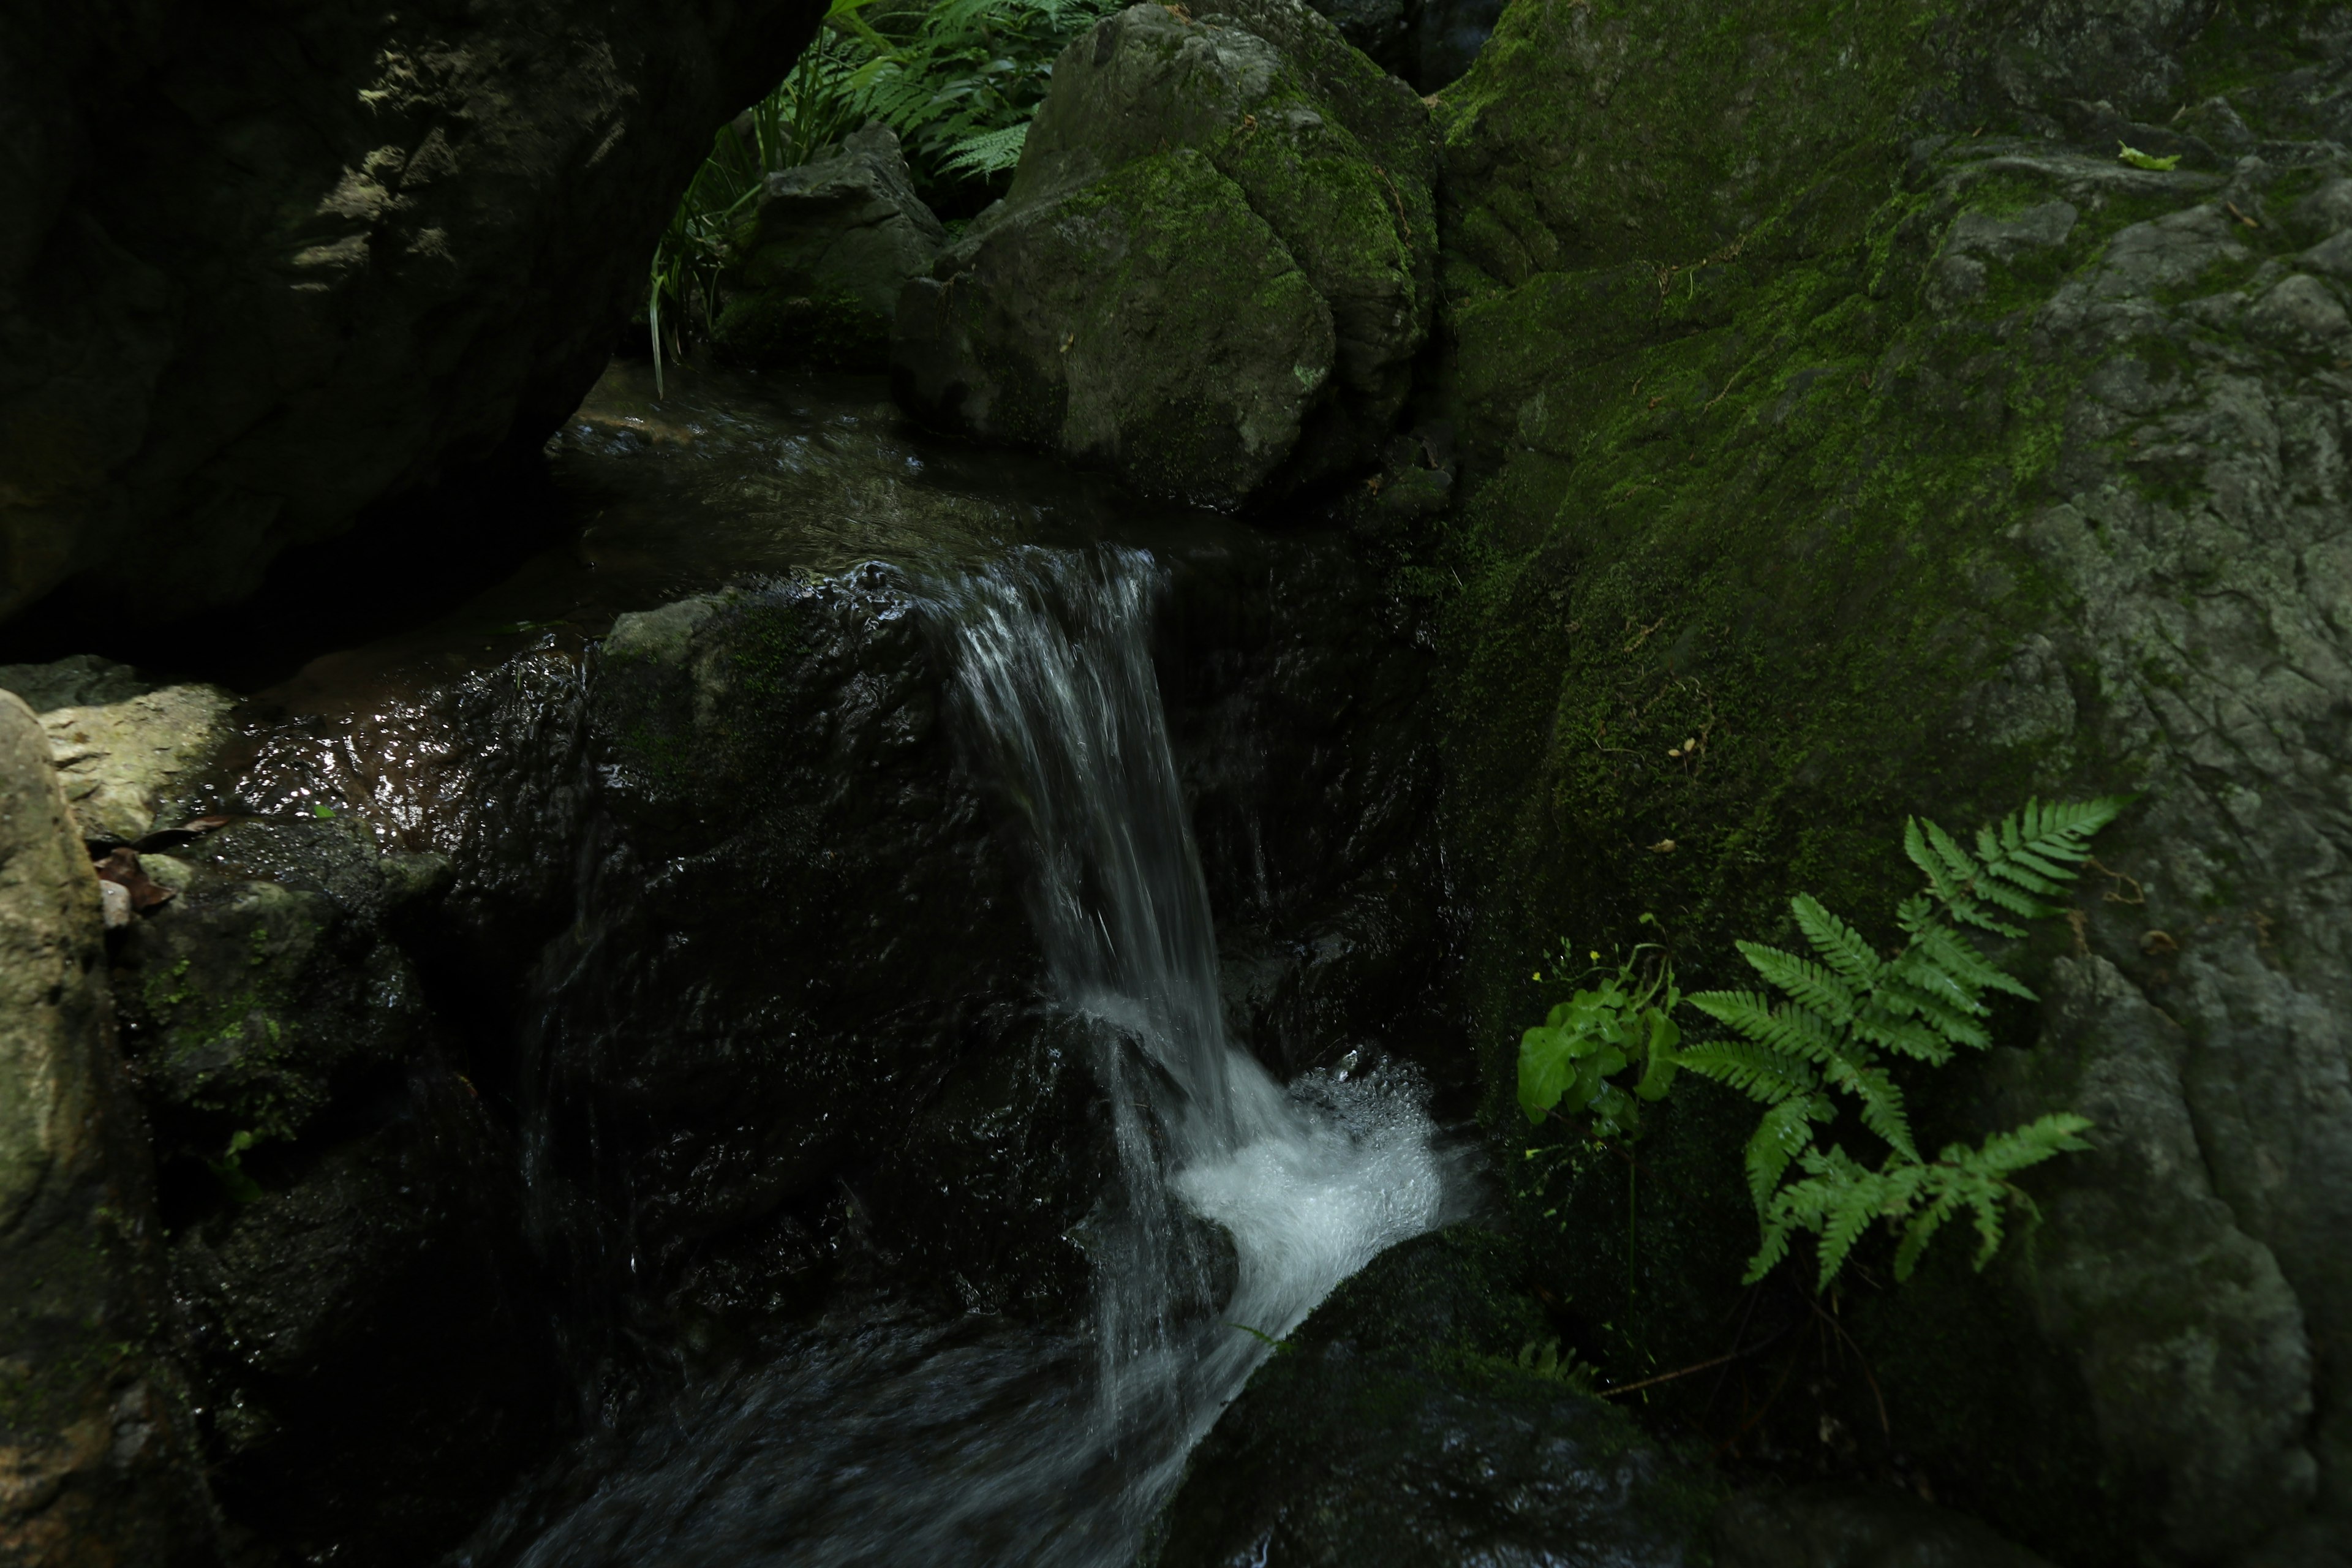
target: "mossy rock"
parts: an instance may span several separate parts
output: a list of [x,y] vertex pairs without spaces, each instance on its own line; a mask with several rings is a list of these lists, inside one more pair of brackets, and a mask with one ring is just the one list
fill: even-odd
[[[1672,1],[1514,5],[1471,75],[1447,93],[1449,405],[1470,452],[1468,495],[1423,578],[1445,626],[1452,845],[1469,895],[1468,1000],[1487,1055],[1488,1112],[1526,1218],[1566,1226],[1551,1288],[1621,1335],[1615,1354],[1676,1364],[1717,1352],[1753,1226],[1735,1160],[1751,1110],[1702,1084],[1682,1089],[1643,1144],[1634,1297],[1626,1298],[1623,1166],[1575,1153],[1523,1161],[1511,1046],[1551,998],[1530,978],[1560,937],[1605,952],[1659,916],[1687,985],[1744,984],[1735,937],[1798,944],[1785,900],[1807,889],[1877,936],[1915,877],[1895,847],[1908,814],[1969,828],[2026,798],[2138,792],[2075,909],[2009,956],[2031,983],[2078,999],[2002,1014],[1996,1066],[1907,1082],[1931,1144],[2104,1095],[2082,1062],[2139,1062],[2148,1113],[2104,1098],[2100,1151],[2035,1173],[2043,1207],[2077,1217],[2019,1239],[1988,1277],[1957,1264],[1869,1302],[1860,1342],[1881,1370],[1895,1439],[1955,1498],[2039,1550],[2089,1563],[2140,1549],[2206,1555],[2243,1549],[2351,1492],[2337,1345],[2352,1319],[2352,1139],[2317,1106],[2352,1053],[2341,951],[2352,910],[2323,878],[2345,756],[2331,695],[2352,667],[2333,524],[2351,498],[2336,463],[2352,330],[2335,251],[2352,184],[2324,106],[2344,76],[2338,11],[2121,7],[2095,25],[2067,11],[1773,5],[1718,16]],[[2102,1281],[2170,1273],[2184,1288],[2158,1324]],[[2223,95],[2190,125],[2250,127],[2251,162],[2156,117]],[[2067,951],[2115,975],[2110,991],[2053,972]],[[2207,1216],[2192,1230],[2137,1225],[2151,1204]],[[2117,158],[2118,141],[2180,162],[2154,171]],[[1988,1365],[1959,1321],[2014,1352]],[[2125,999],[2174,1020],[2164,1038]],[[2167,1407],[2160,1434],[2126,1413]],[[2163,1156],[2182,1128],[2195,1160]]]
[[895,392],[920,418],[986,437],[1047,447],[1153,490],[1228,507],[1361,466],[1401,411],[1434,315],[1433,157],[1425,109],[1297,0],[1237,0],[1195,20],[1176,8],[1139,5],[1104,21],[1065,48],[1006,200],[980,217],[901,300],[893,352]]

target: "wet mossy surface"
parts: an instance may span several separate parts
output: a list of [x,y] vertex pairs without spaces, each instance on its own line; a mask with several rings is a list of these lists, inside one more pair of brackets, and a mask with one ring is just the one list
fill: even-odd
[[[1683,1087],[1630,1154],[1526,1123],[1512,1100],[1517,1037],[1555,1000],[1557,943],[1606,959],[1640,938],[1665,940],[1687,988],[1746,984],[1733,939],[1800,944],[1785,900],[1808,890],[1881,940],[1914,877],[1896,845],[1911,813],[1966,830],[2039,794],[2145,793],[2101,855],[2145,879],[2160,864],[2287,863],[2199,816],[2189,756],[2237,775],[2199,735],[2209,682],[2259,681],[2263,647],[2299,646],[2297,587],[2252,583],[2263,538],[2315,548],[2334,471],[2231,424],[2247,397],[2331,450],[2341,380],[2332,282],[2276,292],[2320,232],[2313,213],[2343,169],[2327,143],[2231,147],[2147,123],[2225,89],[2261,138],[2332,134],[2333,11],[2221,6],[2215,20],[2139,7],[2095,30],[2045,13],[1788,5],[1730,13],[1596,4],[1513,6],[1485,57],[1437,110],[1448,161],[1447,363],[1431,401],[1460,427],[1468,484],[1435,549],[1404,574],[1439,606],[1451,852],[1470,904],[1463,1000],[1486,1062],[1486,1121],[1535,1271],[1616,1380],[1654,1374],[1747,1347],[1731,1377],[1677,1379],[1650,1397],[1664,1429],[1702,1430],[1740,1461],[1926,1486],[2066,1561],[2116,1561],[2134,1537],[2253,1540],[2265,1510],[2230,1504],[2228,1525],[2197,1521],[2200,1442],[2262,1450],[2281,1500],[2311,1497],[2309,1458],[2215,1403],[2208,1439],[2117,1447],[2110,1415],[2134,1384],[2115,1358],[2140,1330],[2056,1306],[2086,1231],[2018,1239],[1992,1274],[1973,1275],[1961,1244],[1898,1292],[1876,1254],[1821,1310],[1738,1286],[1756,1230],[1738,1165],[1753,1108],[1704,1083]],[[2197,872],[2166,894],[2111,879],[2005,957],[2038,988],[2061,953],[2104,955],[2168,1009],[2189,1006],[2172,969],[2138,952],[2147,928],[2246,921],[2245,882]],[[1976,1068],[1905,1080],[1932,1142],[2059,1107],[2014,1091],[1994,1102]],[[2177,617],[2235,594],[2271,606],[2272,625],[2237,642]],[[2199,1295],[2180,1342],[2251,1343],[2231,1290]],[[2337,1287],[2302,1238],[2280,1260],[2323,1325]],[[2047,1201],[2112,1178],[2060,1163],[2029,1184]],[[1996,1015],[2003,1052],[2042,1050],[2031,1008]],[[2226,467],[2245,442],[2296,479],[2247,482]],[[2332,734],[2311,704],[2274,721],[2328,753]],[[2165,173],[2116,159],[2121,140],[2182,158]],[[2239,1224],[2262,1233],[2260,1188],[2228,1185]],[[2252,1357],[2291,1383],[2302,1352],[2283,1342]],[[2333,905],[2308,913],[2315,951],[2335,951]],[[2324,814],[2317,774],[2283,797]],[[2218,1012],[2189,1040],[2229,1036]]]

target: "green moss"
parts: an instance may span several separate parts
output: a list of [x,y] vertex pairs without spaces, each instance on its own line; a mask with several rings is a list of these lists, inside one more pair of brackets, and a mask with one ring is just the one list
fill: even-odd
[[[1775,5],[1736,24],[1773,39],[1790,81],[1760,86],[1750,121],[1727,127],[1678,99],[1707,61],[1734,79],[1727,27],[1667,3],[1639,7],[1667,37],[1635,40],[1621,26],[1631,6],[1587,6],[1518,5],[1443,115],[1454,172],[1448,323],[1459,353],[1443,394],[1468,447],[1466,495],[1420,584],[1441,583],[1450,837],[1471,909],[1464,998],[1482,1048],[1486,1115],[1519,1225],[1559,1237],[1538,1255],[1538,1279],[1615,1379],[1718,1355],[1756,1228],[1737,1159],[1754,1118],[1733,1096],[1692,1084],[1653,1118],[1632,1192],[1622,1157],[1530,1133],[1511,1096],[1517,1037],[1556,998],[1528,978],[1559,937],[1608,954],[1654,912],[1688,986],[1741,984],[1734,939],[1790,940],[1786,899],[1800,889],[1881,927],[1911,875],[1894,847],[1906,814],[1979,822],[2059,784],[2078,795],[2131,786],[2135,759],[2095,752],[2095,721],[2064,733],[1994,741],[1967,728],[1969,697],[2071,606],[2021,532],[2053,489],[2084,380],[2137,354],[2158,379],[2189,374],[2190,350],[2127,342],[2099,364],[2034,353],[2028,324],[2061,289],[2092,277],[2124,227],[2200,199],[2191,182],[2156,176],[2082,208],[2063,245],[1978,250],[1981,286],[1948,300],[1933,267],[1963,213],[2000,220],[2062,197],[2056,184],[1967,137],[1906,172],[1894,155],[1924,6],[1856,24],[1854,70],[1828,73],[1808,23],[1846,8]],[[1925,1318],[1873,1342],[1907,1363],[1895,1418],[1915,1454],[2014,1440],[2020,1402]],[[1972,1504],[2032,1541],[2074,1542],[2063,1491],[2108,1479],[2022,1462],[1991,1475]],[[1592,216],[1647,192],[1659,216],[1609,232]],[[1965,1272],[1948,1288],[1951,1311],[1988,1310],[1987,1287]],[[1633,156],[1660,125],[1698,125],[1687,146]],[[1759,133],[1817,153],[1821,179],[1755,142]],[[1758,206],[1727,226],[1724,191]],[[2054,1361],[2033,1374],[2056,1387],[2069,1373]]]
[[776,289],[738,293],[730,299],[714,327],[713,340],[724,354],[737,362],[760,366],[809,365],[820,368],[868,371],[887,369],[891,322],[845,289],[796,291]]

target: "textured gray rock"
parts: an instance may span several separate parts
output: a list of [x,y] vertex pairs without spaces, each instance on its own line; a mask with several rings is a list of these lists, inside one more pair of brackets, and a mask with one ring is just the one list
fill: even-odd
[[[1709,54],[1675,0],[1630,14],[1517,5],[1448,108],[1449,277],[1466,442],[1487,466],[1464,514],[1465,558],[1489,548],[1508,564],[1466,584],[1483,624],[1464,649],[1454,799],[1481,799],[1464,837],[1496,1026],[1538,942],[1643,908],[1684,908],[1679,956],[1769,929],[1799,888],[1865,911],[1908,889],[1885,846],[1907,812],[1980,822],[2027,797],[2137,792],[2069,915],[2026,963],[2052,972],[2038,1045],[1991,1071],[1998,1108],[1969,1132],[2073,1105],[2096,1119],[2097,1152],[2054,1161],[2030,1182],[2050,1221],[1976,1285],[1964,1270],[1885,1295],[1871,1331],[1895,1444],[2006,1531],[2058,1559],[2269,1563],[2352,1549],[2352,903],[2340,871],[2352,847],[2352,648],[2347,320],[2347,16],[2142,1],[1990,9],[1948,37],[1956,75],[1926,95],[1906,37],[1820,42],[1793,5],[1751,7],[1741,48]],[[1698,722],[1713,722],[1705,773],[1661,778],[1653,763]],[[1746,108],[1737,124],[1683,113],[1708,69]],[[2018,1352],[1999,1372],[1961,1346],[1965,1326]],[[2119,159],[2118,141],[2180,163],[2155,171]],[[1949,1077],[1935,1110],[1959,1121],[1962,1075]]]
[[360,509],[509,441],[535,445],[578,403],[645,286],[645,257],[715,127],[774,83],[814,27],[820,7],[807,0],[680,0],[617,9],[498,0],[463,8],[192,10],[145,4],[12,8],[0,26],[0,141],[16,150],[0,185],[0,617],[71,578],[135,572],[192,611],[247,594],[278,550],[341,530]]
[[2010,1064],[2034,1078],[2016,1097],[2032,1104],[2071,1106],[2097,1125],[2096,1151],[2058,1172],[2046,1226],[2030,1239],[2031,1263],[2021,1271],[2044,1332],[2076,1348],[2095,1420],[2110,1456],[2132,1475],[2162,1477],[2162,1531],[2177,1551],[2192,1559],[2213,1558],[2310,1507],[2317,1472],[2306,1438],[2313,1405],[2313,1359],[2303,1310],[2269,1247],[2251,1237],[2215,1191],[2181,1074],[2191,1050],[2188,1035],[2105,959],[2062,959],[2046,990],[2048,1016],[2041,1049]]
[[928,274],[948,236],[916,192],[895,132],[877,121],[845,138],[837,154],[767,176],[744,258],[727,280],[728,304],[719,321],[718,341],[734,355],[759,363],[808,363],[846,368],[880,370],[887,367],[891,325],[900,292],[910,279]]
[[166,687],[101,706],[60,708],[41,713],[40,720],[72,811],[86,839],[137,841],[155,827],[158,811],[202,769],[229,733],[225,721],[236,700],[223,689],[201,684]]
[[895,391],[918,416],[973,434],[1049,447],[1153,489],[1231,505],[1361,464],[1400,410],[1433,310],[1433,148],[1419,100],[1349,47],[1327,20],[1293,0],[1240,0],[1194,20],[1144,4],[1108,19],[1065,48],[1007,199],[982,215],[901,301],[893,353]]
[[190,1420],[177,1380],[158,1353],[167,1307],[152,1266],[155,1223],[134,1121],[119,1082],[100,921],[98,883],[48,762],[47,743],[31,713],[16,696],[0,692],[0,1561],[29,1568],[110,1562],[181,1565],[217,1561],[213,1522],[190,1440]]

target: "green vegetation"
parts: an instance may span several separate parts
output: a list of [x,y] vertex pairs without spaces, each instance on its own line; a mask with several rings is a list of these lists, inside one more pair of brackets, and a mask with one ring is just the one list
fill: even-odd
[[951,0],[909,5],[900,0],[834,0],[815,39],[783,81],[718,134],[658,241],[650,268],[646,314],[658,377],[663,355],[681,353],[690,331],[711,334],[719,310],[720,281],[768,174],[816,159],[858,127],[877,120],[898,133],[919,193],[942,216],[975,208],[1001,191],[1020,156],[1031,119],[1044,98],[1055,58],[1069,38],[1117,7],[1113,0]]
[[[1590,1114],[1596,1135],[1636,1136],[1641,1101],[1657,1101],[1670,1090],[1676,1068],[1675,1050],[1681,1033],[1670,1016],[1682,997],[1664,960],[1644,963],[1643,953],[1656,951],[1655,943],[1639,945],[1617,969],[1549,1010],[1544,1025],[1525,1031],[1519,1049],[1518,1100],[1530,1122],[1539,1124],[1549,1114]],[[1641,1070],[1630,1084],[1612,1083],[1609,1079],[1634,1066]],[[1561,950],[1563,969],[1574,963],[1566,943]]]
[[[2077,877],[2092,835],[2118,815],[2122,800],[2105,799],[2068,805],[2032,803],[1978,835],[1973,853],[1932,822],[1906,821],[1905,851],[1928,884],[1895,911],[1903,943],[1883,958],[1861,932],[1806,894],[1790,903],[1813,958],[1743,940],[1735,945],[1769,990],[1703,992],[1683,999],[1663,958],[1637,981],[1644,944],[1595,987],[1579,990],[1520,1040],[1519,1102],[1532,1122],[1557,1111],[1590,1113],[1595,1136],[1635,1134],[1639,1100],[1663,1100],[1679,1067],[1742,1091],[1767,1107],[1746,1149],[1747,1177],[1764,1234],[1745,1277],[1753,1284],[1784,1259],[1798,1231],[1818,1237],[1819,1286],[1825,1290],[1874,1220],[1902,1226],[1894,1273],[1907,1280],[1934,1234],[1965,1207],[1981,1239],[1974,1264],[1981,1270],[2003,1240],[2005,1209],[2033,1211],[2031,1200],[2010,1178],[2059,1152],[2084,1148],[2084,1118],[2058,1112],[1987,1138],[1977,1149],[1951,1143],[1931,1161],[1919,1153],[1891,1058],[1943,1068],[1962,1049],[1990,1047],[1988,991],[2032,1000],[2034,993],[1984,957],[1960,926],[2013,938],[2026,933],[2009,920],[2057,914],[2041,901]],[[1840,1114],[1832,1090],[1850,1099],[1862,1126],[1886,1149],[1874,1171],[1836,1145],[1819,1147],[1815,1132]],[[1683,1001],[1734,1031],[1734,1037],[1680,1048],[1671,1011]],[[1643,1071],[1630,1091],[1607,1080],[1640,1060]]]

